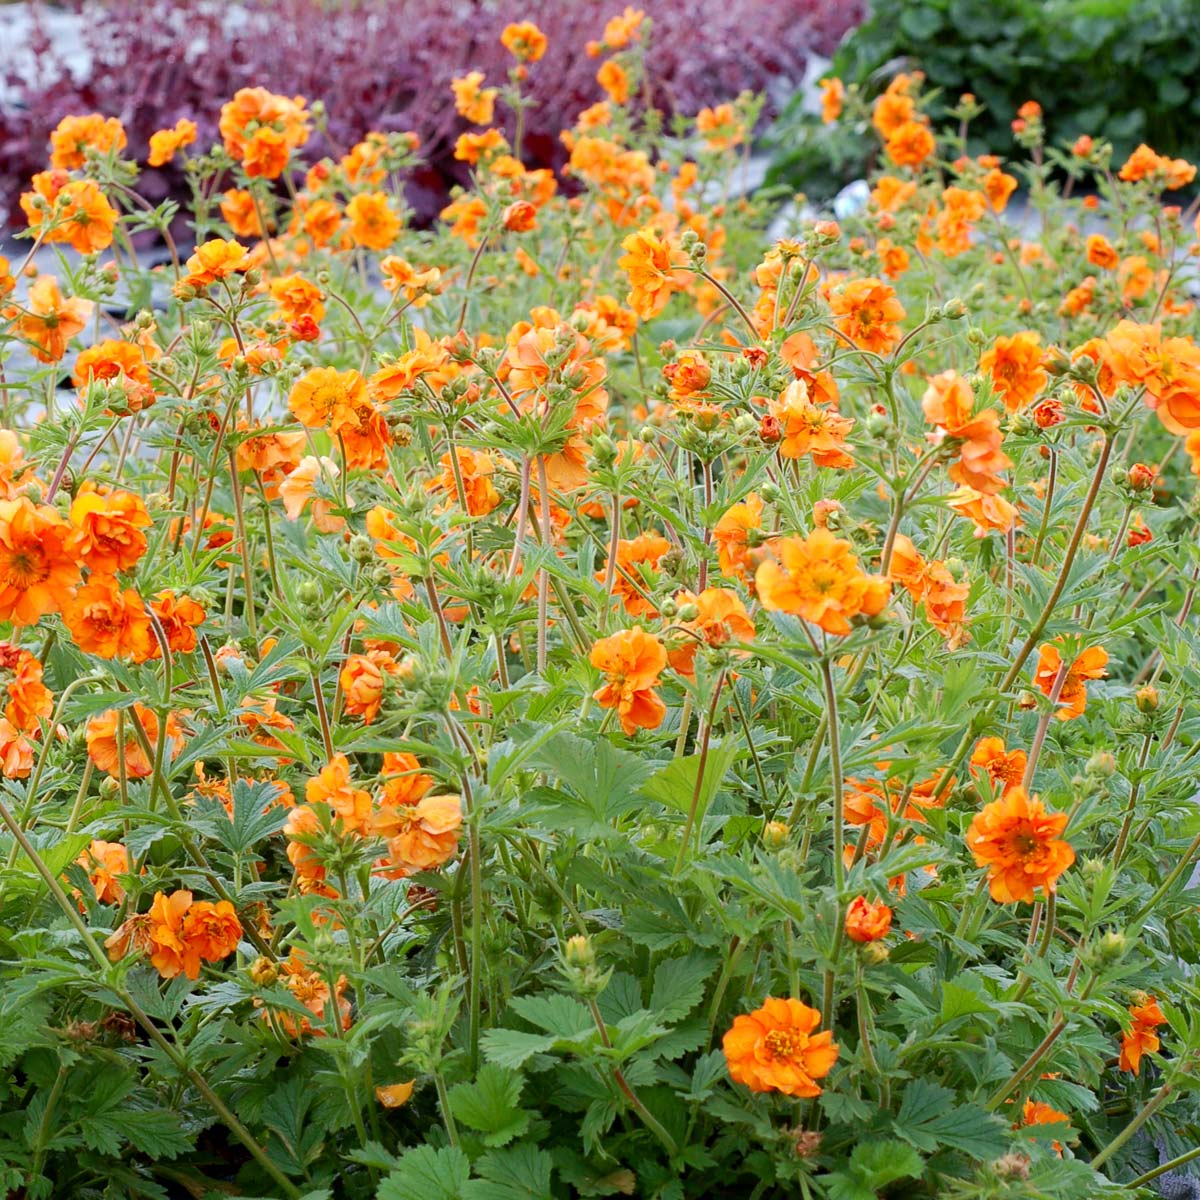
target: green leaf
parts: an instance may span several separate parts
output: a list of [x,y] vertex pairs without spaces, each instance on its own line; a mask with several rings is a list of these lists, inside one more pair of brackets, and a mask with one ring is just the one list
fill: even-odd
[[548,1053],[558,1040],[552,1035],[530,1033],[503,1028],[484,1031],[481,1041],[485,1055],[490,1062],[509,1068],[518,1068],[535,1055]]
[[706,955],[693,954],[680,958],[669,959],[661,963],[655,971],[653,988],[649,1007],[657,1019],[668,1022],[682,1019],[703,999],[705,984],[715,967],[715,961]]
[[472,1200],[552,1200],[551,1179],[554,1164],[549,1154],[529,1143],[522,1143],[507,1149],[491,1151],[483,1156],[475,1166],[482,1179],[472,1181],[467,1188],[467,1196]]
[[919,1177],[923,1172],[924,1162],[912,1148],[894,1140],[863,1142],[856,1146],[851,1155],[847,1167],[831,1176],[827,1193],[830,1200],[876,1200],[881,1189],[900,1179]]
[[894,1132],[921,1152],[931,1153],[946,1147],[956,1149],[976,1160],[998,1157],[1008,1146],[1007,1127],[1002,1119],[973,1104],[954,1105],[955,1094],[952,1090],[919,1078],[906,1088],[900,1110],[893,1123]]
[[523,1134],[529,1126],[531,1114],[520,1108],[519,1104],[523,1081],[519,1072],[489,1062],[481,1067],[474,1082],[457,1084],[449,1093],[449,1106],[454,1116],[467,1126],[482,1133],[484,1144],[495,1147],[502,1146]]
[[458,1200],[465,1195],[470,1173],[469,1160],[460,1149],[448,1147],[435,1149],[427,1145],[406,1152],[400,1159],[399,1166],[382,1181],[376,1195],[376,1200]]
[[[692,805],[700,769],[701,755],[690,755],[673,759],[642,786],[642,794],[650,799],[682,813],[687,813]],[[730,767],[739,753],[740,745],[736,740],[731,739],[723,743],[710,745],[699,794],[697,811],[702,814],[708,809]]]

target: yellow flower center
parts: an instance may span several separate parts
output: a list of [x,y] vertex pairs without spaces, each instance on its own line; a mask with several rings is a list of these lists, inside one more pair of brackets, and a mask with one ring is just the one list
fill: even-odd
[[800,1036],[788,1030],[778,1029],[768,1033],[764,1040],[767,1051],[772,1059],[790,1059],[796,1056],[802,1048],[804,1039]]

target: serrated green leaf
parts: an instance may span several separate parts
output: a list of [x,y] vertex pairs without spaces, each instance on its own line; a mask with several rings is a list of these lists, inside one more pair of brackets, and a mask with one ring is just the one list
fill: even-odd
[[474,1082],[456,1084],[449,1093],[449,1106],[455,1118],[483,1135],[484,1144],[493,1147],[502,1146],[522,1135],[529,1126],[531,1114],[521,1108],[519,1104],[523,1081],[518,1071],[492,1063],[481,1066]]
[[470,1174],[470,1165],[466,1155],[458,1148],[447,1147],[435,1148],[426,1145],[406,1152],[400,1158],[398,1167],[381,1182],[376,1194],[376,1200],[462,1200]]

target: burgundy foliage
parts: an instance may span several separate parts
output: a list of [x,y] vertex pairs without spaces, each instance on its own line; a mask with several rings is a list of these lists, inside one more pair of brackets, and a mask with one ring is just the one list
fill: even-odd
[[[314,138],[307,149],[315,156],[341,153],[370,129],[417,131],[427,164],[412,180],[408,200],[425,220],[445,202],[447,188],[463,176],[451,153],[455,137],[466,127],[453,111],[449,80],[472,69],[484,70],[489,84],[503,84],[511,60],[497,40],[509,20],[534,19],[550,38],[548,57],[532,67],[527,87],[538,103],[528,117],[523,155],[530,166],[559,166],[564,155],[557,135],[582,108],[603,96],[594,79],[597,64],[583,49],[626,0],[357,0],[253,0],[234,6],[223,0],[109,0],[81,7],[87,17],[83,35],[92,68],[76,79],[40,29],[24,59],[36,61],[36,79],[20,78],[0,46],[0,75],[6,75],[5,99],[0,105],[0,214],[14,212],[17,195],[31,174],[46,164],[48,133],[65,114],[95,111],[121,118],[129,134],[131,153],[142,158],[150,133],[186,116],[198,121],[200,147],[212,144],[220,104],[241,86],[257,85],[327,103],[328,139]],[[860,0],[640,0],[654,24],[649,70],[655,102],[667,112],[688,114],[749,89],[782,101],[802,75],[809,51],[828,54],[863,11]],[[141,191],[161,198],[181,186],[173,172],[145,172]]]

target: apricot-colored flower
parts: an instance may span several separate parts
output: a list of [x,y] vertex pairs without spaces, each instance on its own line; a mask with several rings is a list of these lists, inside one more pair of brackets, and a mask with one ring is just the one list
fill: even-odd
[[1006,487],[1006,481],[999,475],[1013,464],[1000,448],[1002,440],[998,413],[992,409],[974,412],[975,398],[970,385],[954,371],[946,371],[931,378],[922,400],[923,410],[926,420],[938,426],[945,436],[960,442],[959,460],[951,465],[948,474],[954,482],[986,494],[994,494]]
[[[173,590],[165,589],[158,592],[149,607],[160,624],[172,653],[190,653],[197,647],[198,639],[195,631],[206,619],[205,610],[198,602],[186,595],[177,596]],[[157,657],[162,653],[156,639],[153,645],[152,657]]]
[[31,652],[8,643],[0,643],[0,676],[10,699],[4,710],[4,716],[15,729],[28,733],[38,732],[41,721],[49,719],[54,709],[53,693],[43,683],[43,666]]
[[1194,180],[1197,172],[1196,166],[1181,159],[1172,159],[1159,155],[1143,142],[1130,155],[1120,169],[1119,178],[1124,181],[1133,182],[1150,179],[1168,190],[1175,190],[1186,186]]
[[138,593],[132,588],[123,590],[112,575],[94,572],[63,608],[63,620],[76,645],[84,652],[108,659],[119,658],[142,662],[152,657],[155,643],[150,618]]
[[187,273],[176,287],[189,286],[196,289],[206,288],[216,281],[250,269],[252,261],[245,247],[235,241],[217,238],[208,240],[198,246],[185,264]]
[[17,779],[27,778],[32,772],[34,760],[33,747],[24,732],[12,725],[6,717],[0,717],[0,773],[4,778]]
[[401,220],[392,208],[387,194],[381,191],[355,194],[346,206],[346,216],[349,221],[349,236],[355,245],[379,251],[390,249],[401,229]]
[[898,344],[902,336],[899,324],[907,315],[893,288],[877,278],[867,277],[851,281],[830,296],[830,307],[841,333],[857,347],[880,355],[887,354]]
[[418,871],[432,870],[443,865],[451,859],[456,851],[462,822],[461,798],[456,795],[425,795],[411,803],[383,803],[372,817],[370,828],[372,833],[387,839],[387,849],[381,866],[385,874],[400,877]]
[[45,223],[50,224],[42,238],[49,243],[67,243],[80,254],[89,255],[101,252],[111,245],[119,214],[94,180],[67,180],[44,208],[24,203],[32,193],[22,195],[22,207],[32,228],[38,228]]
[[117,489],[98,488],[88,480],[81,489],[70,507],[70,520],[73,527],[70,548],[91,571],[109,574],[128,571],[137,565],[147,548],[147,540],[143,531],[153,524],[141,498],[129,492]]
[[1120,256],[1109,240],[1103,234],[1093,233],[1086,240],[1086,255],[1088,263],[1104,269],[1115,269],[1120,260]]
[[194,144],[197,136],[197,127],[194,121],[187,118],[180,118],[172,128],[159,130],[152,134],[149,140],[149,152],[147,162],[150,167],[160,167],[172,161],[175,155],[181,148]]
[[72,383],[77,388],[84,389],[94,382],[120,386],[125,392],[124,404],[120,406],[122,414],[139,412],[153,404],[155,399],[149,364],[141,347],[126,341],[114,339],[103,339],[84,350],[77,356],[72,374]]
[[939,560],[925,561],[906,534],[898,534],[895,538],[889,572],[891,580],[904,586],[915,602],[922,605],[931,624],[943,634],[952,649],[961,646],[966,639],[965,629],[966,603],[970,593],[969,584],[955,578],[945,563]]
[[80,574],[78,560],[71,544],[71,526],[50,506],[36,505],[24,496],[17,499],[0,501],[0,619],[21,626],[34,624],[46,613],[60,611],[69,600]]
[[[1058,694],[1058,700],[1064,706],[1055,713],[1059,720],[1072,720],[1082,715],[1086,708],[1087,696],[1086,685],[1088,681],[1104,678],[1107,674],[1108,655],[1104,647],[1094,646],[1086,649],[1070,664]],[[1047,696],[1051,696],[1063,665],[1058,647],[1051,643],[1045,643],[1039,649],[1039,656],[1034,678],[1035,685]]]
[[[164,978],[173,978],[183,972],[185,948],[183,933],[184,916],[192,903],[193,895],[189,890],[177,890],[169,896],[161,892],[156,892],[148,916],[148,937],[151,963]],[[199,964],[197,960],[195,975],[189,975],[189,979],[199,977]]]
[[231,902],[220,900],[216,902],[202,901],[193,902],[185,913],[180,934],[183,943],[182,968],[189,980],[199,976],[201,962],[216,963],[227,957],[236,950],[242,935],[242,925]]
[[820,86],[822,90],[821,101],[821,113],[823,123],[828,124],[835,122],[841,114],[844,102],[845,90],[843,82],[838,77],[827,77],[820,80]]
[[993,785],[1002,784],[1004,795],[1022,783],[1027,761],[1026,752],[1021,749],[1007,750],[1004,740],[998,736],[983,737],[975,746],[970,761],[971,769],[979,768],[990,780]]
[[63,170],[74,170],[84,167],[86,160],[86,150],[91,149],[103,155],[113,150],[119,151],[127,145],[126,133],[120,121],[114,117],[106,118],[97,113],[82,115],[70,115],[63,117],[50,135],[52,167]]
[[697,610],[696,616],[686,620],[681,617],[675,622],[676,626],[688,631],[680,645],[668,651],[670,666],[682,675],[693,676],[695,656],[700,643],[715,648],[726,645],[730,641],[745,642],[754,641],[755,627],[743,602],[736,592],[722,588],[706,588],[697,595],[685,590],[677,593],[674,599],[677,606],[694,605]]
[[752,492],[725,512],[714,526],[713,539],[717,548],[719,565],[725,575],[743,579],[747,577],[751,564],[751,553],[750,536],[752,531],[756,533],[762,530],[763,501],[758,494]]
[[654,690],[668,661],[667,651],[660,641],[640,628],[635,628],[598,640],[592,648],[588,661],[606,676],[605,683],[594,692],[594,697],[603,708],[616,708],[624,733],[632,736],[638,728],[655,729],[661,724],[666,712],[665,704]]
[[802,379],[796,379],[787,386],[777,401],[770,406],[771,415],[779,422],[782,434],[777,452],[784,458],[797,459],[808,455],[818,467],[841,469],[854,467],[854,459],[846,452],[845,439],[853,427],[853,420],[843,416],[831,407],[811,402],[807,383]]
[[508,24],[501,33],[500,43],[521,62],[537,62],[544,56],[549,42],[544,33],[531,21],[522,21]]
[[876,616],[884,609],[890,594],[890,583],[883,577],[866,575],[861,569],[850,542],[839,540],[826,528],[815,528],[806,538],[788,537],[778,539],[773,548],[774,557],[760,563],[755,576],[756,592],[765,609],[795,614],[832,634],[842,636],[850,633],[854,618]]
[[366,829],[372,813],[372,801],[369,793],[352,785],[348,758],[340,753],[335,755],[316,777],[308,780],[306,784],[306,801],[308,805],[325,804],[335,817],[339,817],[346,832],[363,833]]
[[865,896],[860,895],[853,899],[847,909],[845,920],[845,932],[850,939],[861,944],[879,940],[886,937],[891,928],[893,913],[891,908],[882,902],[874,903],[868,901]]
[[453,451],[444,454],[438,459],[443,471],[426,485],[430,491],[440,491],[453,496],[471,516],[481,516],[492,512],[500,503],[500,496],[491,480],[497,466],[492,457],[483,451],[457,446]]
[[605,91],[612,103],[618,105],[625,105],[629,99],[629,78],[627,73],[621,65],[615,59],[609,59],[604,62],[597,71],[596,79],[601,88]]
[[[352,1008],[344,993],[349,984],[345,976],[338,976],[331,990],[329,981],[323,973],[309,966],[302,951],[294,950],[289,958],[279,965],[279,984],[291,993],[292,998],[311,1013],[311,1017],[299,1017],[289,1010],[263,1007],[263,1016],[289,1037],[296,1038],[307,1036],[326,1037],[330,1011],[336,1013],[335,1024],[345,1030],[352,1024]],[[256,1006],[261,1006],[261,1001],[255,999]]]
[[993,531],[1007,532],[1017,520],[1017,512],[1013,505],[1001,495],[982,492],[969,486],[963,486],[952,492],[947,501],[949,507],[961,515],[969,518],[975,523],[975,537],[982,537]]
[[1002,336],[980,357],[979,370],[991,377],[994,390],[1001,398],[1011,413],[1029,405],[1046,388],[1048,376],[1045,366],[1045,356],[1037,332],[1023,331],[1011,336]]
[[885,154],[895,165],[917,168],[933,155],[936,149],[936,141],[928,126],[921,122],[910,120],[899,125],[887,136],[884,148]]
[[119,876],[128,874],[130,868],[128,854],[125,846],[119,842],[109,842],[93,838],[88,848],[84,850],[76,861],[88,874],[98,903],[119,904],[124,899],[125,891],[119,880]]
[[1067,813],[1047,813],[1039,797],[1029,797],[1023,787],[1017,786],[986,806],[974,817],[965,839],[978,865],[987,867],[990,894],[997,902],[1034,901],[1036,889],[1055,890],[1056,881],[1075,861],[1074,849],[1061,837],[1069,818]]
[[1140,1061],[1144,1054],[1157,1052],[1161,1044],[1155,1029],[1167,1022],[1155,997],[1149,995],[1141,1003],[1130,1006],[1128,1010],[1131,1018],[1131,1026],[1122,1036],[1119,1069],[1132,1072],[1136,1077],[1140,1072]]
[[361,716],[365,725],[372,723],[379,714],[384,693],[385,675],[395,675],[398,671],[398,665],[392,655],[382,650],[372,650],[364,654],[353,654],[348,656],[339,674],[339,685],[342,690],[345,711],[351,716]]
[[[1030,1098],[1025,1101],[1022,1112],[1022,1126],[1069,1123],[1071,1117],[1044,1102],[1036,1102]],[[1061,1143],[1056,1140],[1051,1143],[1056,1153],[1061,1154]]]
[[494,118],[494,104],[499,89],[482,87],[485,77],[482,71],[471,71],[465,77],[452,79],[451,84],[457,113],[469,122],[481,125],[490,125]]
[[628,276],[631,289],[626,298],[627,302],[641,320],[648,322],[664,310],[673,292],[680,288],[676,254],[670,243],[650,225],[624,237],[621,248],[627,252],[616,263]]
[[64,299],[54,276],[41,275],[30,285],[25,306],[5,315],[15,315],[14,332],[30,344],[33,355],[40,362],[54,362],[63,358],[69,340],[84,329],[94,310],[94,302],[79,298]]
[[305,456],[287,476],[279,486],[279,493],[284,505],[285,513],[289,520],[297,521],[310,501],[314,526],[320,533],[331,533],[339,531],[345,527],[345,518],[334,514],[332,501],[314,496],[316,480],[321,479],[330,484],[337,480],[340,472],[338,465],[328,457]]
[[819,1095],[822,1089],[815,1081],[827,1075],[837,1060],[839,1049],[830,1031],[817,1032],[822,1014],[796,999],[768,997],[760,1008],[751,1013],[738,1015],[724,1036],[722,1045],[731,1078],[757,1092],[777,1091],[796,1098],[811,1098]]
[[[160,722],[155,712],[136,701],[132,708],[121,710],[108,710],[90,719],[86,727],[86,742],[89,756],[96,767],[113,778],[120,778],[121,750],[118,746],[118,727],[124,725],[123,748],[126,776],[131,779],[149,778],[153,770],[152,761],[134,732],[133,724],[135,720],[140,724],[151,753],[156,753],[160,732]],[[169,740],[168,757],[173,760],[180,753],[183,743],[182,730],[174,713],[168,714],[163,733]]]
[[242,165],[248,176],[275,179],[282,175],[287,166],[291,150],[306,143],[309,132],[308,115],[303,97],[291,98],[271,93],[264,87],[240,88],[231,100],[222,105],[218,126],[226,151]]
[[[658,533],[648,532],[631,539],[618,539],[616,561],[613,575],[613,595],[620,598],[625,611],[632,616],[656,615],[657,610],[648,594],[653,591],[644,574],[644,568],[656,569],[662,558],[670,548],[670,543]],[[605,582],[609,570],[607,563],[604,569],[596,573],[597,582]]]

